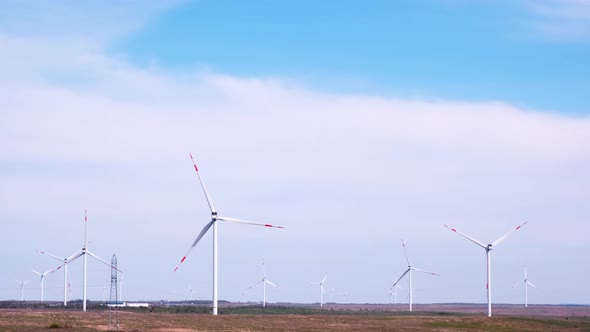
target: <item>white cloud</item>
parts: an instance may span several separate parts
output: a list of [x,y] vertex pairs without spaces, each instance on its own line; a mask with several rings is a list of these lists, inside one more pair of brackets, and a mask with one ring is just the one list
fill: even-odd
[[[185,153],[197,153],[204,175],[219,208],[233,216],[287,224],[288,232],[276,233],[222,225],[222,298],[238,299],[242,285],[230,277],[264,257],[284,290],[281,300],[312,301],[301,281],[314,280],[330,270],[341,272],[330,279],[335,287],[347,287],[367,274],[382,275],[384,284],[389,282],[383,271],[384,256],[403,257],[396,239],[404,235],[424,268],[438,271],[458,262],[432,259],[443,246],[446,252],[462,250],[460,239],[448,239],[440,224],[447,221],[473,235],[502,233],[526,216],[531,226],[505,247],[518,261],[494,271],[502,272],[526,259],[530,268],[540,271],[548,263],[543,257],[525,256],[526,250],[545,242],[547,251],[558,250],[579,262],[588,260],[588,243],[583,229],[588,210],[590,119],[524,109],[502,102],[475,103],[439,100],[414,100],[321,92],[281,77],[237,77],[195,69],[193,73],[177,74],[158,68],[143,69],[105,52],[101,39],[72,43],[78,37],[46,38],[3,33],[0,37],[0,110],[1,199],[0,214],[3,220],[15,220],[3,233],[5,265],[20,268],[33,250],[42,247],[67,255],[80,240],[79,210],[87,206],[91,212],[93,245],[104,253],[114,248],[121,253],[120,262],[132,266],[128,284],[133,285],[128,294],[136,298],[146,296],[156,298],[166,297],[170,287],[190,279],[199,295],[208,291],[209,242],[194,252],[184,274],[172,277],[169,272],[207,218],[207,210]],[[545,302],[585,300],[588,294],[547,289]],[[565,234],[556,240],[551,226],[558,220]],[[44,236],[58,231],[66,234],[60,243]],[[334,263],[347,258],[347,266],[363,266],[354,272]],[[453,295],[440,286],[437,297],[451,300]],[[3,273],[0,282],[15,279]],[[574,298],[562,299],[561,294],[570,292]],[[138,240],[149,245],[138,251]],[[152,269],[155,259],[161,269]]]
[[523,3],[530,16],[529,25],[538,33],[551,40],[558,41],[587,41],[590,37],[590,1],[586,0],[542,0],[530,1],[528,0]]

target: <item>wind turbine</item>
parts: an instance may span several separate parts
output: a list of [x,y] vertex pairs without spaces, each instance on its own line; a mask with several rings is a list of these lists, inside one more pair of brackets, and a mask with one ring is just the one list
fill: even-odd
[[251,289],[257,285],[261,283],[263,284],[263,308],[265,308],[266,300],[266,284],[268,284],[274,287],[279,287],[273,283],[266,278],[265,273],[264,263],[263,261],[262,266],[263,277],[262,279],[246,289],[246,291],[250,290]]
[[50,269],[43,273],[41,273],[35,270],[31,269],[32,272],[40,276],[41,284],[41,303],[45,302],[44,301],[44,278],[48,273],[53,272],[53,269]]
[[[388,289],[387,289],[389,293],[389,303],[392,304],[392,301],[391,298],[393,294],[394,301],[393,304],[397,304],[397,289],[401,289],[401,285],[400,287],[397,283],[396,285],[391,287]],[[394,273],[394,280],[396,280],[397,282],[397,277]]]
[[[111,264],[108,263],[88,250],[87,231],[87,213],[86,208],[84,212],[85,230],[85,234],[83,247],[75,252],[69,257],[64,259],[54,255],[41,251],[40,252],[64,262],[64,264],[55,270],[59,269],[63,266],[65,267],[64,272],[64,288],[67,287],[67,268],[68,264],[80,257],[84,255],[83,274],[83,311],[86,312],[87,296],[87,256],[91,256],[106,265],[112,268]],[[64,299],[64,306],[68,302]],[[66,293],[66,289],[64,289],[64,293],[67,297]]]
[[528,280],[526,267],[525,266],[525,271],[524,276],[525,274],[524,280],[518,283],[513,286],[514,287],[521,286],[519,285],[524,284],[525,288],[525,307],[528,307],[528,285],[529,285],[536,288],[536,286]]
[[52,271],[52,273],[62,268],[63,266],[64,270],[64,306],[67,306],[68,294],[67,295],[68,285],[68,265],[69,261],[68,258],[61,258],[57,256],[43,251],[37,250],[40,253],[54,258],[64,263]]
[[325,281],[327,277],[327,275],[325,275],[323,279],[319,282],[312,282],[312,284],[319,285],[320,287],[320,307],[324,306],[323,305],[324,285],[323,287]]
[[281,226],[275,226],[270,224],[258,223],[249,221],[226,217],[219,216],[211,198],[200,176],[198,168],[193,158],[192,154],[189,154],[201,186],[204,193],[211,212],[211,221],[206,224],[193,243],[185,255],[181,259],[179,264],[175,267],[174,271],[177,271],[180,266],[185,260],[200,240],[207,232],[213,226],[213,303],[212,314],[217,316],[218,310],[218,280],[217,263],[218,259],[217,244],[217,221],[233,222],[234,223],[275,228],[285,228]]
[[445,225],[444,226],[454,232],[464,237],[470,241],[481,247],[486,251],[487,273],[487,282],[486,286],[487,290],[488,313],[488,317],[491,317],[492,313],[492,309],[491,305],[492,301],[491,296],[491,287],[492,289],[491,280],[491,267],[490,252],[493,247],[497,245],[503,241],[510,235],[514,232],[518,230],[528,222],[524,222],[524,223],[518,226],[499,238],[495,241],[490,244],[485,245],[480,241],[460,232],[455,229]]
[[18,280],[15,281],[20,284],[21,292],[21,301],[24,302],[24,285],[28,283],[29,281],[29,280],[22,282]]
[[433,275],[436,276],[440,276],[439,274],[427,271],[417,268],[413,267],[410,262],[408,257],[407,252],[403,238],[401,241],[405,254],[408,265],[408,268],[401,276],[393,285],[390,289],[394,289],[403,278],[406,274],[408,274],[409,284],[409,311],[412,311],[412,271],[415,271]]

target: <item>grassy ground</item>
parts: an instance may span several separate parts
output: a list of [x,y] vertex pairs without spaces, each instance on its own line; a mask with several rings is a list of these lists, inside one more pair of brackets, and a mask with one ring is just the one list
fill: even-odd
[[[560,317],[556,318],[546,317],[531,318],[525,317],[499,316],[488,318],[484,316],[452,315],[437,313],[414,313],[410,315],[398,313],[376,312],[322,312],[310,309],[290,308],[270,308],[264,311],[254,308],[225,309],[225,315],[213,316],[203,313],[195,313],[151,312],[147,310],[119,311],[120,331],[169,331],[174,332],[197,331],[334,331],[342,332],[353,331],[590,331],[590,319],[586,317]],[[106,331],[110,312],[101,310],[95,310],[84,313],[76,311],[37,309],[32,310],[22,309],[1,309],[0,314],[0,331],[73,331]]]

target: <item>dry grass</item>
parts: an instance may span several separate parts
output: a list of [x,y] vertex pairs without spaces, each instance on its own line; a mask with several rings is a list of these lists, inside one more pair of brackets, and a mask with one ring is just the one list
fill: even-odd
[[[342,332],[353,331],[590,331],[590,322],[589,318],[547,317],[528,318],[524,317],[500,316],[489,318],[482,316],[450,316],[428,315],[407,316],[376,314],[328,314],[322,313],[302,315],[298,314],[230,314],[215,316],[204,314],[188,314],[137,312],[120,311],[121,331],[168,331],[175,332],[198,331],[334,331]],[[0,332],[9,331],[21,332],[30,331],[106,331],[109,311],[93,311],[84,313],[76,311],[48,310],[4,309],[0,311]]]

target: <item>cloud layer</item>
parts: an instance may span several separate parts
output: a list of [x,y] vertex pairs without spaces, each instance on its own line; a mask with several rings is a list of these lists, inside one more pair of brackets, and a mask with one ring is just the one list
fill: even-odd
[[[90,208],[93,245],[105,259],[115,250],[128,271],[129,297],[165,298],[191,284],[199,298],[208,298],[210,249],[208,239],[196,250],[182,273],[173,275],[171,269],[207,220],[207,208],[186,155],[194,152],[218,207],[232,216],[287,225],[286,232],[270,233],[254,229],[222,225],[222,298],[238,300],[243,288],[259,278],[257,264],[264,258],[273,281],[282,285],[272,301],[314,301],[316,292],[307,284],[330,272],[331,287],[350,290],[354,301],[378,301],[387,297],[380,291],[404,265],[398,238],[404,236],[419,267],[448,276],[425,285],[419,301],[479,301],[484,271],[483,256],[440,226],[447,222],[485,241],[492,240],[525,218],[531,220],[529,227],[498,250],[498,285],[510,285],[518,280],[523,263],[540,273],[534,279],[546,288],[539,302],[580,302],[588,298],[573,285],[551,285],[555,277],[546,267],[548,261],[558,264],[589,261],[586,227],[590,161],[590,119],[519,107],[503,101],[473,103],[457,100],[422,100],[322,92],[285,77],[238,77],[199,68],[181,74],[156,67],[139,68],[121,56],[107,53],[103,38],[84,40],[65,34],[58,38],[3,32],[0,36],[0,101],[1,181],[2,219],[10,221],[0,253],[19,279],[31,264],[52,265],[42,257],[30,257],[38,247],[68,255],[81,240],[80,210]],[[511,289],[498,287],[497,300],[511,302],[515,297]],[[370,290],[358,281],[371,274],[382,286]],[[584,275],[588,268],[570,264],[569,276]],[[95,276],[93,298],[99,297],[102,280]],[[468,263],[472,265],[462,278],[454,272]],[[59,277],[54,280],[52,297],[59,298]],[[250,280],[235,280],[242,270],[252,274]],[[12,275],[3,274],[0,283],[12,283]],[[555,225],[559,223],[562,234],[556,235]],[[60,234],[59,241],[45,234]],[[539,258],[539,244],[546,254]],[[106,272],[97,267],[94,276]],[[446,291],[462,287],[462,293]],[[2,298],[14,296],[6,291]]]

